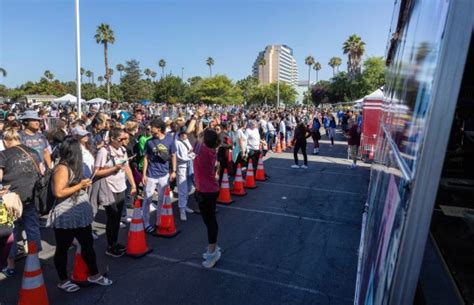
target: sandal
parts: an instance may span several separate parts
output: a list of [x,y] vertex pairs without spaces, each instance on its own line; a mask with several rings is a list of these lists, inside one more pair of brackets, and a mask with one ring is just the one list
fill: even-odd
[[89,277],[87,278],[88,282],[103,286],[109,286],[113,284],[113,281],[101,275],[100,277],[94,280]]
[[1,270],[1,272],[8,278],[13,277],[15,273],[15,269],[11,269],[7,267],[6,267]]
[[79,290],[80,290],[80,288],[77,284],[73,283],[69,280],[67,280],[67,281],[63,283],[59,283],[57,286],[57,287],[65,292],[71,293],[76,292]]

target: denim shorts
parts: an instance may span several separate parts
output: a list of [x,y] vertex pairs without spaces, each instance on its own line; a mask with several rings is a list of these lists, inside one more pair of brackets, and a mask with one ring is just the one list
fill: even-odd
[[39,220],[39,216],[34,206],[30,205],[26,205],[23,211],[22,217],[14,222],[13,234],[15,239],[9,253],[9,258],[14,258],[17,252],[17,242],[23,229],[26,233],[27,239],[29,241],[35,241],[39,252],[42,250],[41,243],[41,238]]

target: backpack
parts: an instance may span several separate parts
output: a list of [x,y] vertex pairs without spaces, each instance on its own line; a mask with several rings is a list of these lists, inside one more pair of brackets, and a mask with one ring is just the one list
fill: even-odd
[[42,174],[39,166],[32,156],[25,150],[19,146],[15,146],[24,152],[32,162],[37,170],[38,178],[35,183],[33,190],[33,203],[41,216],[49,214],[55,202],[55,197],[52,191],[51,181],[52,177],[52,170],[46,170],[44,174]]

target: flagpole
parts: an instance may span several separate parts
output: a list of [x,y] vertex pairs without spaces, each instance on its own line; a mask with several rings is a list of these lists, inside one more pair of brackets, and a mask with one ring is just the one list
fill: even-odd
[[79,0],[75,0],[75,7],[76,29],[76,73],[77,95],[77,106],[78,116],[80,119],[81,115],[81,86],[80,71],[81,67],[80,58],[80,28],[79,7]]

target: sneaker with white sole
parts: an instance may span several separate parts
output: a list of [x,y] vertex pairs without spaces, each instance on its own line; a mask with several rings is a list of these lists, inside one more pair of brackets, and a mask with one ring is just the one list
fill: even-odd
[[212,253],[202,262],[202,266],[205,268],[213,268],[217,262],[221,257],[221,252],[216,249],[217,250],[213,253]]
[[183,209],[184,210],[180,210],[180,220],[183,221],[187,221],[186,211]]
[[[206,247],[205,251],[202,255],[202,257],[205,261],[210,255],[212,255],[212,253],[210,253],[207,247]],[[221,252],[221,249],[218,245],[216,248],[217,251]]]
[[300,166],[295,164],[291,166],[291,168],[298,169],[300,168]]
[[186,213],[191,214],[195,213],[193,212],[195,211],[187,207],[185,209]]
[[127,227],[125,223],[121,221],[120,224],[120,228],[126,228]]
[[305,165],[302,165],[301,168],[303,169],[307,169],[309,167]]

